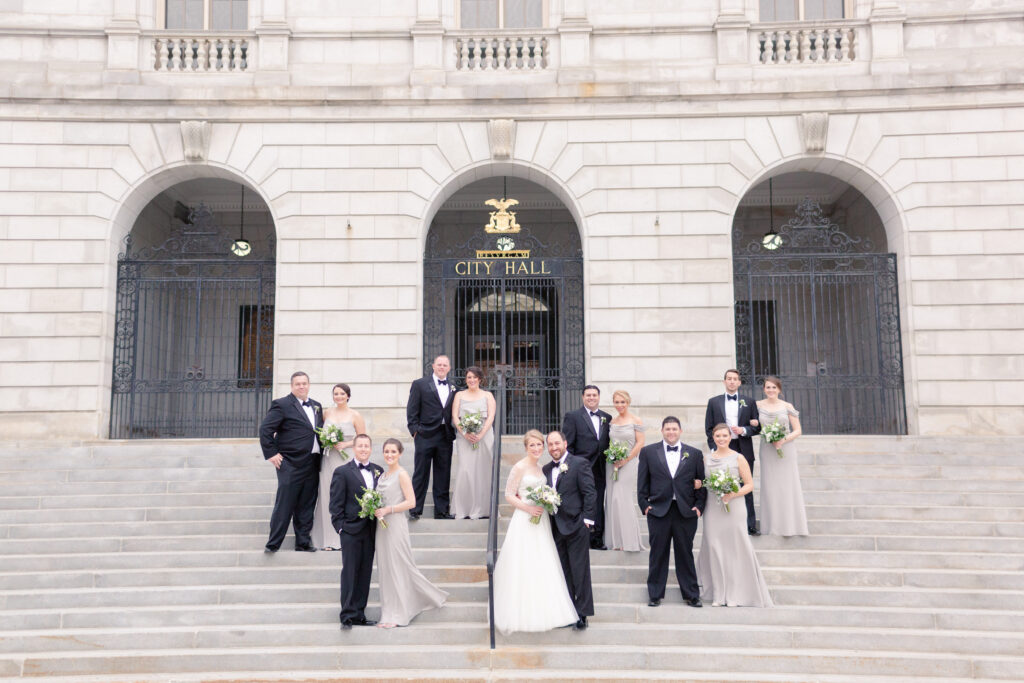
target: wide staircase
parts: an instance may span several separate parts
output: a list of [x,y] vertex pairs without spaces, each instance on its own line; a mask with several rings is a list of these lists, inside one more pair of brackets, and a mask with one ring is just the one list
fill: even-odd
[[445,607],[421,615],[408,629],[337,629],[339,552],[291,553],[292,536],[276,556],[262,553],[276,479],[253,441],[108,442],[72,447],[7,444],[0,454],[0,678],[112,681],[278,680],[743,680],[777,681],[1021,679],[1024,666],[1024,451],[1014,440],[856,437],[804,437],[799,458],[812,534],[805,538],[759,537],[753,541],[776,603],[773,609],[686,607],[671,577],[667,600],[658,608],[646,607],[646,553],[592,552],[596,613],[588,630],[498,636],[498,649],[488,649],[485,520],[434,521],[431,507],[412,527],[415,558],[423,572],[452,596]]

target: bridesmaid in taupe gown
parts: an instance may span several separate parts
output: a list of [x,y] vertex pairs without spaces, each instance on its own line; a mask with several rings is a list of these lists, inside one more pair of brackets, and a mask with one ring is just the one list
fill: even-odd
[[485,518],[489,515],[491,496],[492,455],[495,436],[492,426],[495,414],[495,399],[491,393],[482,389],[483,371],[479,366],[471,366],[466,369],[466,389],[456,394],[453,403],[453,423],[457,428],[463,415],[473,412],[479,412],[484,421],[479,433],[466,433],[458,429],[455,445],[457,468],[451,503],[451,511],[456,519],[468,518],[472,519]]
[[375,547],[381,608],[381,617],[377,627],[388,628],[407,625],[421,612],[441,606],[449,595],[431,584],[416,567],[412,555],[407,517],[404,512],[415,507],[415,496],[410,475],[398,463],[404,447],[398,439],[390,438],[383,444],[383,456],[388,468],[378,481],[377,489],[381,494],[385,507],[377,510],[376,517],[387,524],[387,528],[378,523],[375,540]]
[[793,405],[781,399],[782,382],[778,377],[769,376],[764,379],[765,399],[757,402],[759,425],[763,428],[778,421],[787,435],[784,439],[773,444],[762,437],[758,457],[761,463],[761,487],[760,496],[761,530],[763,535],[808,536],[808,525],[798,466],[798,454],[794,440],[802,434],[798,412]]
[[[606,464],[605,523],[605,539],[607,546],[613,550],[642,551],[640,518],[637,506],[637,481],[638,467],[637,458],[645,443],[644,426],[640,418],[630,412],[631,397],[625,390],[618,390],[613,393],[613,404],[618,414],[611,420],[609,433],[611,442],[624,442],[630,449],[628,458],[615,464]],[[617,468],[618,474],[616,479],[615,472]]]
[[340,538],[332,523],[329,509],[331,484],[334,470],[348,460],[351,452],[341,452],[353,447],[355,435],[366,433],[365,421],[359,413],[348,406],[351,393],[350,386],[342,382],[333,386],[332,395],[335,407],[324,410],[324,424],[334,424],[341,427],[344,439],[336,448],[325,451],[322,457],[319,478],[319,491],[314,513],[314,523],[312,531],[312,544],[321,550],[340,550]]

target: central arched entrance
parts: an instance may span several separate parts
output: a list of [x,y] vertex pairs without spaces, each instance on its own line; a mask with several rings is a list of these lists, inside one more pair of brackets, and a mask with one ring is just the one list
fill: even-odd
[[[455,381],[462,382],[467,367],[475,364],[487,371],[497,365],[511,365],[513,374],[509,380],[501,433],[516,434],[532,429],[557,430],[564,412],[576,404],[584,383],[583,262],[579,231],[569,211],[551,192],[532,182],[512,177],[493,177],[471,183],[450,197],[435,215],[426,242],[424,258],[424,357],[426,366],[440,352],[451,356]],[[502,199],[515,199],[517,203],[504,207]]]

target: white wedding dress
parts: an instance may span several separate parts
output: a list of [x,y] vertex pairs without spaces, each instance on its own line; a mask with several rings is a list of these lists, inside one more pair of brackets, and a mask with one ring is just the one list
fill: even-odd
[[[551,530],[551,521],[548,514],[541,514],[540,524],[532,524],[526,512],[515,508],[509,524],[494,571],[495,626],[503,633],[544,631],[576,623],[578,616],[567,589]],[[518,496],[525,500],[527,488],[546,483],[543,477],[525,475],[519,483]],[[510,476],[509,486],[514,486],[515,470]]]

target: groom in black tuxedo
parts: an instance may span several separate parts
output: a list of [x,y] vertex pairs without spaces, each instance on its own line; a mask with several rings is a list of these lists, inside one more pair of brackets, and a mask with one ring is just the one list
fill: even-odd
[[295,551],[315,552],[311,537],[318,488],[320,461],[320,446],[316,430],[323,427],[323,413],[321,404],[308,398],[310,384],[308,375],[300,371],[291,375],[291,394],[274,400],[260,427],[260,444],[265,458],[276,468],[278,485],[265,552],[277,552],[286,536],[289,524],[293,523],[296,540]]
[[[750,421],[758,417],[756,402],[752,397],[738,394],[738,390],[741,384],[741,376],[737,369],[729,369],[725,373],[723,382],[726,390],[724,394],[713,397],[708,400],[705,419],[705,429],[709,446],[713,450],[717,449],[713,439],[713,427],[718,424],[727,424],[732,432],[730,449],[741,453],[747,461],[753,476],[755,458],[752,437],[760,432],[760,426],[751,426]],[[747,528],[750,535],[758,536],[753,495],[752,491],[744,496],[747,513]]]
[[559,493],[562,502],[552,520],[551,528],[568,590],[578,615],[577,629],[587,629],[587,617],[594,614],[589,552],[590,548],[590,526],[592,526],[596,500],[596,491],[590,466],[586,460],[566,454],[566,445],[563,434],[554,430],[547,437],[547,445],[552,461],[543,467],[547,483]]
[[610,414],[598,409],[600,390],[596,385],[586,385],[582,393],[583,407],[567,413],[564,417],[562,427],[567,449],[570,454],[584,458],[590,463],[596,492],[596,500],[594,512],[594,524],[590,542],[592,549],[607,550],[603,541],[604,523],[605,472],[606,462],[605,451],[609,448]]
[[704,488],[696,488],[695,480],[704,480],[705,474],[703,455],[701,449],[682,443],[680,422],[675,416],[668,416],[662,422],[663,441],[645,446],[641,451],[638,460],[638,505],[648,521],[650,547],[648,580],[649,606],[658,606],[664,598],[668,574],[669,548],[671,544],[675,553],[676,576],[684,599],[691,607],[702,607],[692,549],[699,518],[704,510],[707,494]]
[[357,499],[363,495],[363,489],[375,489],[383,470],[380,466],[369,462],[372,449],[371,438],[363,433],[355,437],[353,447],[355,458],[335,469],[331,482],[329,510],[334,528],[338,531],[341,540],[342,566],[340,579],[341,629],[348,629],[355,625],[372,625],[377,622],[366,619],[365,612],[370,586],[375,546],[376,519],[359,518],[361,506]]
[[456,431],[452,422],[452,405],[456,391],[446,376],[451,368],[449,358],[445,355],[438,355],[432,363],[432,374],[412,381],[407,407],[407,420],[409,432],[414,437],[414,469],[412,480],[417,505],[409,513],[410,518],[417,519],[422,515],[431,468],[433,465],[433,488],[434,518],[439,519],[455,519],[449,512],[450,500],[450,475],[453,443]]

